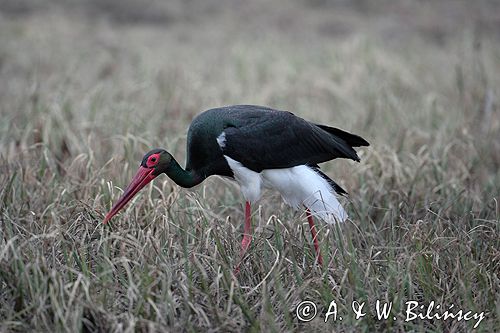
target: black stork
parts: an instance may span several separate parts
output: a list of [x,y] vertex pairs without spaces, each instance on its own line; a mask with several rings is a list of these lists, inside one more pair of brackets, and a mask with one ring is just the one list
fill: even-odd
[[187,162],[184,170],[172,155],[163,149],[153,149],[144,156],[139,169],[123,194],[108,213],[103,222],[106,223],[124,207],[136,193],[160,174],[165,173],[179,186],[189,188],[201,183],[205,179],[212,175],[224,176],[236,180],[246,201],[244,233],[241,246],[240,259],[247,252],[251,239],[251,204],[256,202],[261,196],[262,187],[278,190],[286,203],[296,209],[305,207],[318,262],[322,264],[313,216],[317,216],[328,223],[343,222],[348,216],[334,194],[345,195],[347,192],[320,170],[318,164],[336,158],[347,158],[360,162],[359,157],[353,147],[369,146],[368,142],[359,136],[329,126],[312,123],[285,111],[280,111],[265,107],[249,105],[237,105],[211,109],[199,114],[192,122],[187,133]]

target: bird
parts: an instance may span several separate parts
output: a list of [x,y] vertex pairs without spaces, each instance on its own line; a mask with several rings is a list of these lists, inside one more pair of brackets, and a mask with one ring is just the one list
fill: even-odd
[[[251,243],[251,207],[260,199],[263,188],[270,188],[278,191],[286,204],[296,209],[305,209],[316,254],[315,259],[322,267],[323,263],[313,216],[331,224],[343,222],[349,217],[336,196],[344,196],[348,193],[322,171],[318,164],[337,158],[346,158],[359,162],[360,158],[353,147],[369,146],[368,142],[359,136],[334,127],[313,123],[291,113],[262,106],[250,105],[233,105],[209,109],[196,116],[192,121],[187,133],[187,153],[185,169],[181,167],[174,157],[164,149],[159,148],[151,150],[145,154],[135,175],[120,197],[104,218],[103,223],[107,223],[146,185],[161,174],[165,174],[181,187],[190,188],[201,183],[207,178],[214,175],[230,178],[238,183],[245,202],[244,232],[241,243],[240,258],[241,262]],[[239,271],[239,263],[235,271]]]

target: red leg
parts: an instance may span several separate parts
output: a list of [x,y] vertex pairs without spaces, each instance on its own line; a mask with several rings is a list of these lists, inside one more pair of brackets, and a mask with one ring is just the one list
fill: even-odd
[[322,257],[320,251],[315,225],[310,211],[307,207],[306,209],[306,213],[308,220],[313,241],[315,249],[318,262],[322,267],[323,263]]
[[234,270],[236,276],[239,272],[239,267],[245,254],[249,247],[251,240],[252,236],[251,235],[251,207],[250,202],[246,201],[245,212],[245,218],[244,233],[243,238],[241,244],[240,256],[240,260]]
[[251,235],[251,207],[249,202],[247,200],[245,210],[245,218],[244,233],[241,245],[241,251],[240,256],[243,257],[247,250],[250,244],[252,236]]

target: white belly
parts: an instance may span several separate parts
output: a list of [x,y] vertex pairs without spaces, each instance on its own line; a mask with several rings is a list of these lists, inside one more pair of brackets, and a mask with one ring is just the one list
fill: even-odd
[[320,218],[329,223],[340,222],[344,222],[348,216],[340,203],[334,194],[334,191],[328,182],[311,168],[305,165],[301,165],[289,168],[264,170],[258,173],[245,167],[239,162],[227,156],[224,156],[233,172],[235,179],[240,185],[241,191],[246,200],[254,203],[261,197],[262,187],[273,189],[279,191],[284,201],[293,208],[298,209],[302,206],[305,206],[311,210],[312,214]]

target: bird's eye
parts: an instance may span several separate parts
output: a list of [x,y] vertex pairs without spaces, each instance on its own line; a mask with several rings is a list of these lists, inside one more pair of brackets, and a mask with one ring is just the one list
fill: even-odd
[[147,161],[147,165],[148,167],[152,167],[156,165],[158,161],[158,157],[157,155],[153,155],[149,157]]

